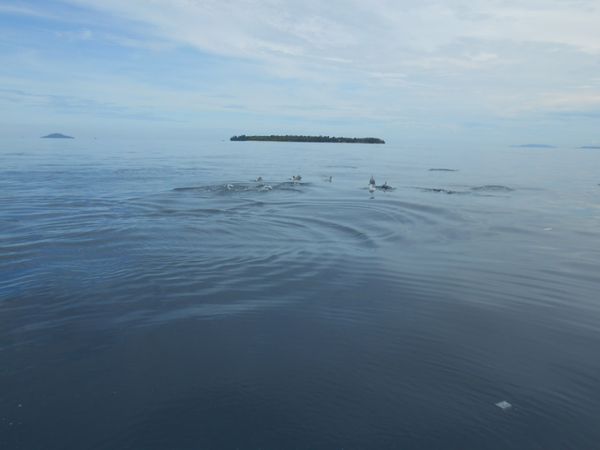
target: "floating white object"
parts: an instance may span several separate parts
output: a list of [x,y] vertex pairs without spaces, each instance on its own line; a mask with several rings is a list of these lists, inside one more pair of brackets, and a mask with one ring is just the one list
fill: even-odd
[[549,227],[548,228],[544,228],[544,231],[552,231],[553,229]]
[[496,406],[503,410],[507,410],[511,408],[512,408],[512,404],[506,401],[502,401],[495,404]]

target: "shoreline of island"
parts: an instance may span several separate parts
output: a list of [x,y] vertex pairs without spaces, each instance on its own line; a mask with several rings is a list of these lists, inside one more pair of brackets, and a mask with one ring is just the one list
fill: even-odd
[[229,141],[249,141],[272,142],[295,142],[318,143],[349,143],[372,144],[385,144],[385,141],[379,138],[370,137],[360,138],[337,137],[323,136],[286,135],[255,135],[251,136],[243,135],[232,136]]

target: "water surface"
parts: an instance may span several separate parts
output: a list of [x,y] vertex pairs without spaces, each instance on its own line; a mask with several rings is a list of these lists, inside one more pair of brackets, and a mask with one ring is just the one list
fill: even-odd
[[[600,301],[600,153],[590,150],[475,147],[429,147],[278,143],[99,140],[50,141],[21,139],[0,143],[0,449],[434,449],[596,449],[600,440]],[[370,175],[396,189],[371,193],[366,189]],[[494,405],[504,399],[513,405],[504,411]],[[298,184],[288,180],[295,173],[303,176]]]

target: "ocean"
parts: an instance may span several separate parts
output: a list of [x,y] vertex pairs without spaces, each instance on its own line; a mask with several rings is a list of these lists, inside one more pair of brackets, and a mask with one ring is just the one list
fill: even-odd
[[[0,142],[0,449],[17,449],[161,449],[476,449],[600,449],[600,150],[563,148],[522,148],[488,145],[381,145],[118,139],[5,139]],[[368,192],[370,175],[395,189]]]

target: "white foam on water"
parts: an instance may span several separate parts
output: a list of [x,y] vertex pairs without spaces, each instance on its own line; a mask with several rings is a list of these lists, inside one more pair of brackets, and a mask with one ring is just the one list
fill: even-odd
[[507,410],[511,408],[512,408],[512,404],[506,401],[501,401],[495,404],[498,407],[503,410]]

